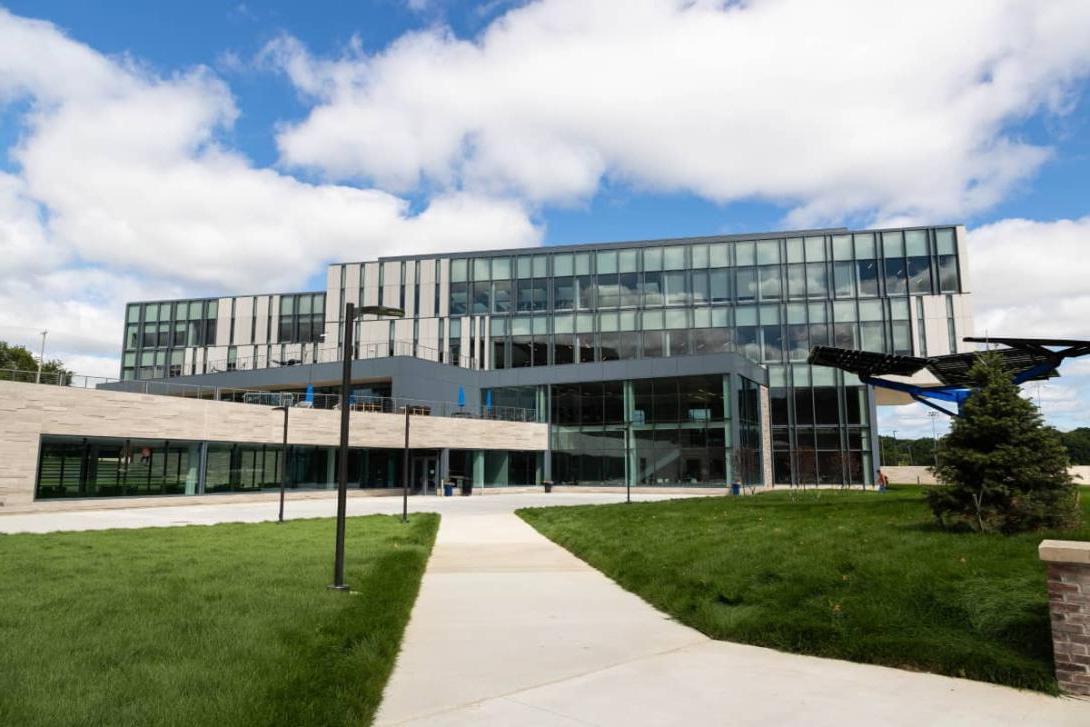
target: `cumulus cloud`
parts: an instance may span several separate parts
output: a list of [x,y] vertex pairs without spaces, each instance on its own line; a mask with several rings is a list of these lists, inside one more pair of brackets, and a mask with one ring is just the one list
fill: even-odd
[[0,103],[27,102],[19,143],[8,152],[18,171],[0,174],[0,252],[5,264],[0,283],[0,326],[16,332],[28,322],[56,330],[70,353],[112,357],[115,372],[124,300],[298,288],[329,259],[366,259],[409,251],[422,254],[449,248],[478,249],[538,244],[541,236],[520,201],[455,189],[434,195],[419,212],[406,200],[384,191],[341,185],[308,183],[272,169],[254,167],[245,156],[219,142],[239,114],[227,85],[207,68],[195,68],[162,78],[129,58],[109,58],[68,37],[50,23],[23,19],[0,9]]
[[869,1],[753,0],[744,3],[707,0],[542,0],[504,13],[475,40],[460,39],[441,27],[409,34],[374,55],[353,47],[339,59],[314,59],[295,39],[281,38],[266,49],[301,90],[320,101],[304,121],[284,129],[278,139],[284,164],[318,171],[333,180],[370,179],[392,189],[411,190],[422,183],[516,194],[532,201],[553,203],[587,199],[607,179],[651,190],[687,191],[721,203],[751,197],[791,205],[790,222],[808,224],[858,215],[868,218],[956,218],[989,207],[1046,160],[1051,150],[1005,133],[1005,125],[1041,110],[1067,112],[1072,82],[1090,71],[1090,5],[1080,0],[1056,1],[874,3]]
[[1080,218],[1051,221],[1007,219],[973,229],[969,235],[971,281],[977,331],[982,336],[986,330],[994,335],[1090,338],[1090,289],[1086,286],[1090,276],[1090,216]]

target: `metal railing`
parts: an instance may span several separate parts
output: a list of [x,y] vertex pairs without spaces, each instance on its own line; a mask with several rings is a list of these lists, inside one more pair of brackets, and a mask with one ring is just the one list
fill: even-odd
[[[340,410],[342,400],[338,394],[292,391],[286,392],[180,383],[172,381],[125,380],[68,373],[62,374],[43,372],[37,383],[37,371],[0,369],[0,381],[91,389],[103,388],[117,392],[204,399],[265,406],[283,406],[327,410]],[[451,402],[401,397],[388,397],[354,394],[349,396],[349,405],[352,411],[403,414],[408,407],[410,414],[458,418],[487,419],[522,422],[538,422],[536,410],[517,407],[486,406],[472,407]]]
[[[274,344],[254,344],[260,347],[268,345],[278,348],[282,346],[299,347],[299,352],[281,358],[279,354],[251,356],[240,356],[233,359],[208,359],[202,367],[186,368],[183,364],[176,376],[210,373],[219,373],[312,364],[342,362],[342,347],[319,347],[313,344],[301,343],[278,343]],[[470,356],[458,356],[456,361],[452,360],[449,351],[444,354],[440,350],[408,340],[394,340],[396,341],[362,342],[355,344],[355,360],[367,360],[397,356],[403,356],[472,369],[480,368],[480,361]],[[161,364],[154,367],[162,370],[164,375],[169,374],[170,365]]]

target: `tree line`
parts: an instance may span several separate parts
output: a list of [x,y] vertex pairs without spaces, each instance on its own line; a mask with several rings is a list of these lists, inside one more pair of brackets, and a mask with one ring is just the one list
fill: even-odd
[[[934,466],[936,459],[936,442],[930,436],[916,439],[896,438],[884,435],[879,437],[883,464],[891,466],[913,465],[920,466]],[[1072,465],[1090,465],[1090,427],[1080,427],[1066,432],[1060,431],[1058,434]],[[947,437],[943,436],[938,439],[937,445],[940,451]]]

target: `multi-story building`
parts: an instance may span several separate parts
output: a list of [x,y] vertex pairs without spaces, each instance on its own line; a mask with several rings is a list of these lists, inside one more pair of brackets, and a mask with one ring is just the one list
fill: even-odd
[[849,231],[843,228],[388,258],[328,266],[326,290],[128,304],[121,379],[164,380],[230,389],[333,392],[339,378],[344,304],[402,308],[404,318],[365,317],[356,323],[353,379],[360,394],[448,401],[473,408],[523,407],[550,424],[550,450],[529,458],[472,452],[459,467],[483,483],[671,484],[712,484],[735,480],[782,483],[870,483],[878,465],[875,394],[850,375],[805,363],[810,346],[821,345],[933,356],[965,349],[959,341],[971,332],[962,226]]

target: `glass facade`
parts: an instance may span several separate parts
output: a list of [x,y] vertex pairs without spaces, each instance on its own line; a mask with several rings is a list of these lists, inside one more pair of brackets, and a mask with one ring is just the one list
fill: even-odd
[[148,379],[196,373],[184,370],[185,352],[187,348],[198,348],[214,345],[217,335],[218,301],[205,299],[129,304],[127,308],[121,372],[121,379]]
[[739,404],[760,387],[742,376],[713,375],[602,381],[500,388],[485,392],[497,401],[516,402],[523,407],[540,406],[546,399],[551,430],[552,479],[559,484],[588,485],[724,485],[736,475],[747,482],[760,480],[761,441],[759,412],[755,409],[738,412],[740,421],[751,425],[744,441],[751,449],[753,467],[735,469],[735,449],[732,445],[732,378],[740,387]]
[[[327,292],[270,296],[268,317],[236,319],[234,298],[230,317],[219,316],[219,326],[267,328],[268,363],[257,364],[257,344],[249,367],[316,361],[324,330],[326,304],[342,309],[347,296],[359,304],[402,305],[413,325],[370,326],[361,336],[380,336],[389,346],[360,346],[359,357],[405,352],[458,367],[498,371],[735,353],[768,368],[774,482],[870,482],[874,475],[873,401],[855,378],[805,364],[811,346],[826,345],[898,354],[925,355],[958,349],[963,288],[957,227],[940,226],[881,230],[833,230],[560,247],[337,264]],[[644,396],[634,381],[586,381],[588,400],[602,402],[601,423],[580,407],[580,423],[561,422],[556,402],[569,400],[572,392],[562,387],[493,387],[493,405],[533,408],[561,429],[579,427],[573,446],[556,448],[554,478],[585,482],[701,482],[752,474],[751,442],[723,443],[723,463],[716,435],[676,434],[641,434],[636,419],[607,423],[606,405],[618,401],[626,416],[636,416],[632,397]],[[217,336],[217,300],[130,304],[122,373],[126,379],[198,373],[196,363],[183,370],[188,349],[211,345]],[[216,355],[234,369],[234,348],[225,346]],[[946,315],[942,333],[924,324]],[[676,431],[696,427],[692,421],[669,422]],[[740,419],[732,424],[740,439],[746,430]],[[744,415],[741,401],[733,403],[735,416]],[[413,338],[407,349],[396,336]]]
[[[242,493],[279,489],[281,476],[282,444],[206,442],[42,435],[35,497],[41,499]],[[533,484],[540,482],[541,452],[451,450],[450,472],[484,484],[484,476],[494,476],[486,484]],[[404,453],[402,449],[350,448],[348,479],[351,488],[402,487]],[[289,445],[287,486],[292,489],[336,489],[336,447]],[[412,450],[409,458],[435,462],[440,454],[434,450]],[[415,491],[421,486],[416,480],[410,485]]]

